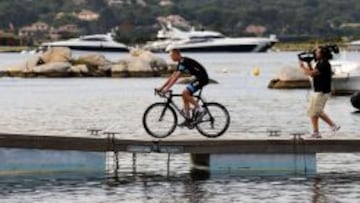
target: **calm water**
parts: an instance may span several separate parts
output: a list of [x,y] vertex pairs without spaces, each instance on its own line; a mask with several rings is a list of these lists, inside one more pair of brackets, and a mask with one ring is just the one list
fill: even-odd
[[[358,202],[360,198],[360,154],[318,154],[318,178],[281,177],[277,178],[242,177],[214,177],[202,180],[192,177],[189,171],[189,157],[185,155],[172,155],[169,177],[166,170],[166,155],[139,155],[138,160],[138,174],[131,175],[131,156],[121,155],[122,173],[118,181],[93,178],[66,179],[62,178],[27,178],[1,177],[0,188],[1,202],[168,202],[341,202]],[[90,127],[97,127],[122,133],[118,137],[125,138],[151,139],[143,129],[141,122],[142,114],[146,107],[159,99],[153,95],[152,89],[164,83],[164,78],[134,79],[34,79],[0,78],[0,114],[4,116],[0,121],[0,132],[64,135],[73,136],[89,136],[85,130]],[[260,54],[186,54],[197,59],[207,67],[210,77],[218,81],[219,85],[209,85],[205,90],[205,96],[208,101],[217,101],[223,103],[230,112],[232,120],[229,131],[219,139],[228,139],[248,137],[264,137],[266,129],[281,129],[284,133],[296,131],[309,132],[309,121],[305,114],[309,90],[267,90],[268,81],[284,66],[296,64],[296,53],[262,53]],[[338,137],[358,136],[360,116],[351,105],[349,96],[331,97],[326,110],[342,127]],[[0,69],[4,69],[10,64],[25,60],[28,55],[13,54],[0,54]],[[169,139],[206,139],[196,132],[178,128]],[[359,61],[360,53],[349,53],[346,58]],[[109,59],[118,60],[124,55],[106,54]],[[260,74],[257,78],[251,74],[254,68],[260,68]],[[327,136],[328,128],[321,122],[321,129]],[[180,91],[185,86],[179,85],[173,89]],[[160,55],[166,59],[168,55]]]

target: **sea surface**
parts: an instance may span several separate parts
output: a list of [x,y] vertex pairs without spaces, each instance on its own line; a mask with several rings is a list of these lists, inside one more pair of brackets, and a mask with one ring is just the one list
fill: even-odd
[[[360,202],[360,154],[317,154],[318,172],[317,177],[270,177],[228,176],[205,178],[195,176],[191,173],[189,156],[176,154],[170,157],[170,171],[167,171],[167,155],[149,154],[137,155],[137,174],[132,173],[132,156],[123,153],[120,157],[121,171],[118,179],[98,177],[75,178],[39,177],[0,177],[0,202]],[[0,132],[13,133],[25,133],[47,135],[82,136],[90,136],[87,132],[88,128],[99,128],[120,133],[117,137],[122,138],[151,139],[142,126],[142,115],[147,106],[162,99],[153,95],[153,89],[162,85],[164,78],[90,78],[42,79],[0,78]],[[203,64],[207,69],[211,78],[220,83],[207,86],[204,90],[204,95],[207,101],[215,101],[224,104],[230,112],[231,122],[228,132],[218,139],[254,138],[268,137],[267,131],[272,129],[281,130],[281,136],[286,137],[292,132],[310,133],[310,124],[306,111],[310,90],[274,90],[266,88],[269,82],[283,67],[297,65],[296,52],[272,52],[266,53],[189,53],[184,55],[194,58]],[[334,96],[327,102],[326,111],[335,122],[341,125],[341,130],[335,137],[360,137],[360,115],[351,105],[349,96]],[[0,53],[0,70],[25,60],[32,55],[14,53]],[[168,139],[205,139],[197,131],[178,128]],[[109,60],[116,61],[122,58],[125,54],[103,53]],[[360,62],[360,53],[346,53],[346,59]],[[324,123],[320,123],[321,131],[325,137],[330,136],[329,129]],[[185,85],[176,85],[173,91],[181,91]],[[73,52],[74,57],[84,54],[84,52]],[[168,54],[158,54],[165,59],[169,60]],[[258,68],[260,73],[257,77],[252,73]]]

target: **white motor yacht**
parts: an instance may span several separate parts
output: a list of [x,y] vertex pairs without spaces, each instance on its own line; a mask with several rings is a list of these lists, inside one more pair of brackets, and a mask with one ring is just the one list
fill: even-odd
[[85,35],[78,38],[71,39],[63,41],[58,41],[52,42],[42,43],[41,47],[68,47],[74,50],[100,51],[105,51],[124,52],[128,52],[129,48],[125,45],[121,43],[115,42],[110,32],[107,34]]
[[278,41],[274,35],[268,38],[252,37],[245,37],[235,38],[227,37],[222,34],[218,32],[203,30],[205,31],[200,31],[193,29],[189,31],[183,31],[170,25],[162,26],[162,30],[158,31],[157,37],[159,40],[149,43],[144,47],[153,51],[167,51],[171,49],[178,49],[182,51],[199,52],[265,52],[270,48]]
[[197,52],[266,52],[270,48],[277,42],[276,38],[269,38],[247,37],[238,38],[222,37],[212,38],[208,37],[204,38],[193,37],[188,39],[175,42],[173,42],[167,46],[166,50],[174,49],[178,49],[182,51]]

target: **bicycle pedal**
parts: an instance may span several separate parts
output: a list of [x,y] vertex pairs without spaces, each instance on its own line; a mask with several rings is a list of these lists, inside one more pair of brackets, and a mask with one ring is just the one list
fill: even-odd
[[188,125],[187,127],[190,129],[194,129],[195,127],[198,123],[195,119],[194,121],[191,121]]

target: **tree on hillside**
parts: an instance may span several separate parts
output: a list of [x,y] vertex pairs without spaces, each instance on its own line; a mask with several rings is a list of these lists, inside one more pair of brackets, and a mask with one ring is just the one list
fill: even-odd
[[[156,33],[149,33],[159,16],[180,15],[195,26],[219,31],[231,36],[242,36],[248,34],[244,31],[248,25],[262,26],[266,28],[264,35],[273,34],[293,36],[297,35],[306,36],[320,36],[328,37],[351,36],[355,37],[360,35],[359,22],[360,24],[360,7],[359,0],[299,0],[293,1],[283,0],[270,1],[266,0],[171,0],[174,4],[166,6],[159,5],[159,0],[145,0],[146,6],[137,4],[135,0],[131,1],[124,1],[125,3],[109,7],[106,0],[84,0],[84,3],[77,5],[74,0],[69,1],[47,0],[14,0],[10,1],[0,1],[0,29],[9,29],[10,25],[16,28],[31,24],[37,21],[42,21],[54,26],[70,23],[75,23],[86,33],[97,33],[109,31],[112,27],[120,26],[121,32],[126,32],[132,42],[152,36]],[[100,17],[97,21],[89,22],[83,22],[76,19],[72,14],[80,12],[84,8],[99,13]],[[60,12],[70,15],[60,19],[55,19],[56,14]]]

